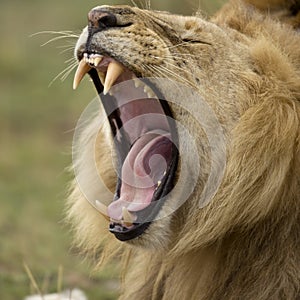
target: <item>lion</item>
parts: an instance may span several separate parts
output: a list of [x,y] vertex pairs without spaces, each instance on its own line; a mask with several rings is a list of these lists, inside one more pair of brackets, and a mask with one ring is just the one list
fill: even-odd
[[73,225],[76,243],[84,252],[96,256],[99,266],[115,258],[121,259],[122,286],[119,299],[197,299],[201,300],[244,299],[299,299],[300,295],[300,14],[300,2],[296,0],[243,1],[231,0],[209,19],[199,12],[193,16],[182,16],[160,11],[127,6],[98,6],[88,13],[88,24],[77,41],[75,55],[79,64],[74,80],[75,89],[86,74],[90,76],[100,97],[99,109],[78,136],[79,149],[75,156],[74,167],[76,175],[68,203],[68,219]]

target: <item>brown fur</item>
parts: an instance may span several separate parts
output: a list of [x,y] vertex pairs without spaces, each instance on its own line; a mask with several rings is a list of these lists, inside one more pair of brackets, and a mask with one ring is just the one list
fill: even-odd
[[[169,44],[163,33],[151,24],[151,18],[159,16],[171,25],[164,29],[175,36],[198,37],[213,46],[191,44],[184,48],[178,48],[172,65],[168,65],[169,72],[163,75],[185,82],[196,88],[213,108],[223,127],[227,143],[227,162],[226,171],[222,184],[214,198],[206,207],[199,209],[198,202],[209,168],[209,151],[201,130],[188,115],[177,107],[172,107],[175,118],[191,130],[199,147],[199,154],[203,163],[202,176],[199,180],[197,189],[186,203],[170,217],[153,223],[147,232],[130,245],[116,241],[107,231],[107,223],[88,203],[75,184],[69,200],[68,215],[74,226],[78,244],[87,252],[96,254],[102,253],[102,263],[119,252],[123,258],[123,286],[120,299],[182,299],[216,300],[223,299],[292,300],[300,298],[300,64],[300,34],[296,31],[299,26],[293,14],[288,18],[286,12],[296,1],[248,1],[258,5],[261,12],[239,1],[231,1],[208,22],[198,17],[176,17],[132,8],[141,17],[136,35],[149,28],[163,40],[158,42],[156,38],[153,42]],[[110,147],[107,143],[107,130],[103,129],[98,136],[97,163],[105,181],[113,189],[115,177],[111,163]],[[87,175],[91,190],[102,197],[103,202],[112,200],[93,184],[93,178],[88,178],[90,166],[85,164],[86,157],[90,155],[91,139],[99,132],[91,125],[83,135],[82,143],[88,149],[77,163],[80,171]],[[118,39],[127,37],[106,37],[106,41],[116,41],[113,51],[122,53],[133,70],[137,70],[144,76],[154,75],[154,69],[162,75],[162,70],[155,66],[155,61],[148,62],[154,67],[147,70],[131,61],[131,57],[148,60],[133,52],[129,57],[117,44]],[[184,56],[186,61],[180,72],[175,64],[179,62],[175,57],[190,52],[194,57]],[[276,12],[284,11],[279,23],[277,16],[267,13],[276,7]],[[159,58],[173,53],[155,53]],[[143,50],[142,43],[140,50],[134,43],[132,51]],[[156,64],[165,63],[163,59]],[[184,137],[180,137],[184,145]],[[127,47],[132,47],[129,41]]]

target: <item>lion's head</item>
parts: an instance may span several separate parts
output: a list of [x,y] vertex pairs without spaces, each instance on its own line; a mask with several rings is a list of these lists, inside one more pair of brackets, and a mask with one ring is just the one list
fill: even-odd
[[[136,253],[132,259],[149,267],[152,261],[154,271],[150,273],[143,291],[140,283],[124,295],[139,297],[156,294],[159,299],[175,299],[173,295],[183,295],[184,299],[215,299],[223,293],[225,286],[230,286],[230,291],[242,283],[242,277],[231,278],[239,267],[243,275],[254,276],[255,268],[251,269],[251,263],[260,258],[263,265],[273,252],[278,256],[288,249],[294,256],[299,246],[299,235],[294,233],[299,226],[300,137],[299,133],[300,111],[300,36],[290,23],[297,27],[297,13],[293,12],[293,23],[284,13],[297,4],[285,0],[281,7],[278,1],[268,2],[275,11],[268,16],[264,12],[266,5],[259,6],[260,12],[250,5],[234,0],[209,21],[199,15],[188,17],[125,6],[98,6],[88,13],[88,23],[78,40],[75,51],[79,64],[73,84],[76,89],[85,74],[89,74],[103,103],[96,116],[79,137],[80,155],[75,162],[77,182],[70,198],[70,216],[76,225],[78,241],[87,249],[98,250],[105,244],[108,252],[129,243],[140,247],[127,250]],[[191,286],[196,282],[190,278],[183,291],[171,287],[182,275],[187,266],[206,275],[204,281],[216,279],[216,289],[200,284],[204,297],[188,298],[200,290]],[[225,261],[228,267],[221,275],[216,271]],[[270,246],[276,241],[276,249],[263,250],[268,239]],[[241,254],[250,266],[243,270]],[[244,299],[241,286],[238,293],[229,294]],[[298,272],[290,282],[294,289]],[[145,258],[145,248],[153,250]],[[161,256],[169,254],[168,264]],[[283,259],[281,265],[286,266],[289,262]],[[288,22],[284,25],[275,18]],[[251,283],[244,289],[252,290]],[[176,259],[181,268],[174,266]]]

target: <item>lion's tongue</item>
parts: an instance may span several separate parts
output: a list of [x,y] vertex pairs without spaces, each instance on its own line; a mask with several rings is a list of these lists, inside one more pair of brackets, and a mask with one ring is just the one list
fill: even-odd
[[153,132],[144,135],[133,145],[126,158],[122,167],[121,177],[122,185],[119,199],[111,203],[108,208],[108,215],[115,220],[122,220],[122,207],[126,207],[128,211],[133,212],[139,211],[150,205],[152,199],[157,186],[159,185],[170,162],[172,148],[172,144],[169,133],[159,134]]

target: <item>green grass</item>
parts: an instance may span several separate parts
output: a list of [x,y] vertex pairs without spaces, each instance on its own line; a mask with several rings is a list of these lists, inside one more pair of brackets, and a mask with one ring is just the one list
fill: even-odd
[[[88,264],[70,250],[72,238],[69,231],[63,224],[63,215],[66,187],[72,176],[64,171],[71,163],[71,150],[73,129],[82,111],[95,95],[92,85],[86,80],[75,93],[72,89],[72,75],[63,83],[58,80],[48,87],[53,78],[68,65],[63,62],[72,56],[72,51],[60,54],[63,49],[59,47],[74,43],[75,40],[57,42],[45,47],[39,47],[53,36],[47,34],[29,37],[34,33],[46,30],[72,30],[78,32],[86,25],[86,14],[91,7],[101,4],[97,1],[83,1],[75,0],[57,1],[17,0],[13,1],[2,0],[0,14],[1,23],[0,30],[1,39],[0,48],[0,237],[0,299],[11,300],[20,300],[31,292],[30,281],[23,267],[23,261],[28,264],[36,278],[39,285],[49,292],[56,291],[57,271],[60,265],[64,268],[63,287],[68,288],[77,287],[83,289],[91,299],[109,300],[116,299],[118,282],[116,278],[117,271],[114,265],[92,276]],[[158,1],[153,1],[154,8],[181,11],[182,1],[165,1],[163,8]],[[109,1],[113,3],[124,3],[124,1]]]

